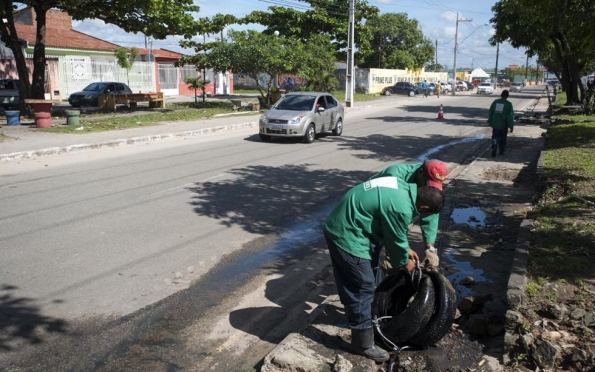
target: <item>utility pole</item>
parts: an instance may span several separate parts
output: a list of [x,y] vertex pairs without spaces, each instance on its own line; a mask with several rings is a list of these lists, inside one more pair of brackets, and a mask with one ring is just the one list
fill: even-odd
[[[459,22],[472,22],[472,19],[459,19],[459,12],[458,14],[457,12],[456,17],[455,40],[454,52],[453,71],[453,81],[456,86],[456,68],[457,56],[458,34],[458,26]],[[452,91],[452,95],[455,95],[456,91],[455,87],[453,87]]]
[[353,74],[354,66],[354,29],[355,23],[354,19],[355,3],[356,0],[349,0],[349,13],[348,36],[347,55],[346,78],[346,91],[345,95],[346,107],[353,107],[354,103],[353,101],[354,91],[354,78]]
[[498,80],[498,67],[499,49],[499,43],[497,43],[497,52],[496,56],[495,71],[495,84],[494,88],[498,87],[497,86]]
[[438,61],[438,41],[436,38],[435,43],[435,71],[437,71]]
[[526,60],[525,77],[525,84],[523,85],[527,85],[527,81],[528,69],[529,56],[528,51],[526,52],[527,56]]

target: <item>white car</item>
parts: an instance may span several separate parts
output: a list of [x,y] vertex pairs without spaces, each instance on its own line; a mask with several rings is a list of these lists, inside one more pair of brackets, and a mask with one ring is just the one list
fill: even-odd
[[483,93],[488,94],[493,94],[493,88],[491,83],[489,82],[482,82],[477,88],[477,94]]

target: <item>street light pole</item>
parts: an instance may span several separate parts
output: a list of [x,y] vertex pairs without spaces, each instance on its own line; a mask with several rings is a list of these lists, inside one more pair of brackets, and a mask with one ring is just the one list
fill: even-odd
[[[458,30],[458,26],[459,22],[470,22],[473,20],[471,19],[459,19],[459,13],[457,13],[456,16],[455,40],[454,52],[453,71],[453,81],[455,85],[456,85],[456,64],[457,60]],[[456,86],[452,88],[452,95],[454,96],[456,92]]]
[[499,49],[499,43],[497,43],[497,52],[496,56],[495,71],[495,83],[494,88],[496,88],[498,84],[498,67]]
[[353,101],[354,97],[354,52],[354,45],[355,7],[355,0],[349,0],[349,13],[348,36],[347,55],[346,78],[345,107],[353,107],[354,103]]

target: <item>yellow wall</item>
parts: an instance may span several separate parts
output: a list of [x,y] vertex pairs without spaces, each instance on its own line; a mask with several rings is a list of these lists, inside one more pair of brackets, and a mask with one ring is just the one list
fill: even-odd
[[395,85],[397,82],[406,81],[413,83],[419,82],[425,80],[428,82],[435,82],[439,81],[443,82],[447,81],[447,72],[425,72],[423,69],[419,70],[375,69],[370,69],[369,76],[369,94],[374,94],[381,93],[384,88],[391,85]]

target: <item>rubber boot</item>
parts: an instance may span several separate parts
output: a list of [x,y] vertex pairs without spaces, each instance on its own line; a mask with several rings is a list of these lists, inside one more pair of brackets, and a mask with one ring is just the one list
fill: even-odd
[[364,330],[358,330],[352,329],[351,331],[352,339],[351,344],[353,349],[355,353],[362,355],[377,362],[383,362],[389,360],[389,353],[386,351],[374,345],[374,335],[373,328],[369,328]]

